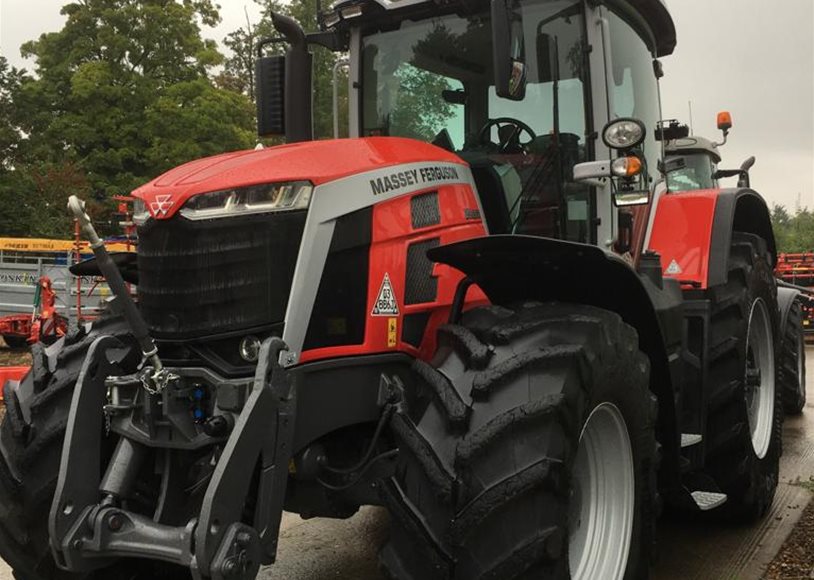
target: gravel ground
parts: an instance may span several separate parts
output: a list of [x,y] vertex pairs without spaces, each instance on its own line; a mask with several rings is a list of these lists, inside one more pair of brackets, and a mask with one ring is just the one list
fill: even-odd
[[[798,580],[814,578],[814,503],[809,503],[794,530],[770,565],[763,580]],[[811,481],[803,485],[813,491],[814,491]]]
[[6,347],[4,342],[0,338],[0,366],[26,366],[31,364],[31,355],[27,349],[21,350],[13,350]]

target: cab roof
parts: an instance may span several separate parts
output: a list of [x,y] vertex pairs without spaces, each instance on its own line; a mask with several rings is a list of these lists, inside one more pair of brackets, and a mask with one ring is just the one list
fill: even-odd
[[677,155],[691,153],[702,153],[707,154],[713,157],[717,163],[720,163],[721,157],[717,144],[706,138],[698,136],[690,136],[688,137],[670,141],[665,144],[665,149],[667,153]]
[[[675,24],[664,0],[603,0],[607,4],[616,5],[623,9],[627,8],[638,14],[651,30],[654,43],[654,51],[657,57],[667,56],[673,53],[677,43],[677,36]],[[369,1],[376,4],[389,11],[403,9],[424,4],[431,4],[428,0],[339,0],[333,4],[333,8],[343,7],[354,4],[363,4]],[[446,6],[454,2],[447,0],[432,0],[437,6]]]
[[677,42],[677,35],[675,24],[664,0],[614,0],[614,2],[627,3],[643,17],[653,32],[655,43],[656,56],[661,57],[670,55],[674,52]]

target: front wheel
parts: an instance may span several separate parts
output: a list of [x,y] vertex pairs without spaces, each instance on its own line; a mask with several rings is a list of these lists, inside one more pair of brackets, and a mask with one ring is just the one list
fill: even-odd
[[32,368],[17,387],[7,382],[4,388],[6,411],[0,426],[0,517],[0,556],[13,568],[15,580],[182,580],[190,577],[188,570],[149,560],[123,560],[89,574],[72,574],[57,568],[49,546],[48,517],[60,470],[61,453],[75,385],[88,350],[95,339],[101,335],[115,336],[125,344],[123,365],[135,367],[139,359],[139,351],[126,323],[119,317],[106,317],[96,321],[91,329],[77,328],[48,348],[39,342],[32,347]]
[[658,457],[654,432],[657,406],[649,387],[649,361],[639,350],[637,333],[613,313],[588,306],[553,303],[524,305],[512,310],[493,306],[467,312],[461,325],[452,325],[439,329],[439,348],[431,365],[416,362],[416,382],[408,409],[394,417],[394,435],[402,454],[395,476],[385,484],[385,498],[392,515],[391,539],[380,554],[384,567],[394,579],[505,580],[536,578],[558,580],[627,580],[647,578],[657,502],[655,478]]

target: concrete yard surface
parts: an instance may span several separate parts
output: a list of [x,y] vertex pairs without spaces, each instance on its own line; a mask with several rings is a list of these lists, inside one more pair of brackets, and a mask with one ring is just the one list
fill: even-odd
[[[781,463],[780,483],[770,513],[758,523],[748,526],[713,524],[707,521],[680,521],[664,518],[659,522],[658,560],[652,571],[652,580],[760,580],[809,503],[812,494],[800,482],[810,482],[814,476],[814,366],[810,369],[808,384],[809,404],[802,416],[787,418],[784,427],[784,453]],[[387,538],[388,514],[380,508],[364,508],[348,520],[315,519],[306,521],[293,514],[284,514],[277,565],[264,568],[259,576],[260,580],[385,580],[378,570],[377,551]],[[10,570],[0,561],[0,580],[13,580]],[[814,348],[808,348],[807,355],[808,361],[814,361]]]

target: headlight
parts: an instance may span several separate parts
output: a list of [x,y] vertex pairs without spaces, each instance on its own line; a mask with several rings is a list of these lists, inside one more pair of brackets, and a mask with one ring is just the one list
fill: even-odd
[[629,149],[634,148],[641,144],[644,140],[646,135],[646,129],[642,122],[636,119],[624,118],[609,122],[603,130],[603,140],[606,145],[613,149]]
[[197,220],[289,210],[308,208],[312,191],[312,185],[308,182],[295,182],[258,185],[237,189],[214,192],[195,196],[186,202],[180,212],[186,219]]
[[138,226],[142,225],[150,218],[150,214],[144,201],[138,198],[134,198],[133,205],[133,210],[132,219],[134,223]]

